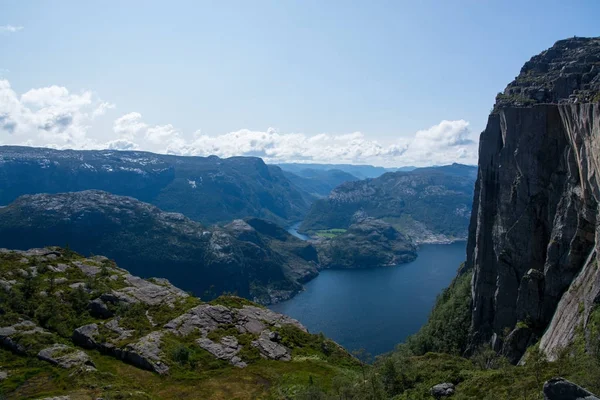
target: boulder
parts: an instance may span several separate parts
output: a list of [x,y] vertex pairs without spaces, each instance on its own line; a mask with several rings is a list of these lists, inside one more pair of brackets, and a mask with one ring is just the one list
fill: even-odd
[[260,335],[258,339],[252,342],[251,344],[258,349],[261,355],[265,358],[276,360],[289,361],[291,360],[291,355],[289,350],[284,346],[272,340],[276,338],[270,330],[264,330]]
[[549,380],[544,383],[543,389],[544,399],[547,400],[600,400],[600,399],[585,389],[563,378],[558,377]]
[[268,309],[254,306],[245,306],[237,311],[238,324],[246,331],[253,333],[260,333],[264,328],[265,324],[271,326],[280,327],[283,325],[292,325],[300,329],[305,332],[309,331],[298,321],[285,315],[277,313]]
[[121,352],[122,359],[140,368],[156,372],[161,375],[168,373],[169,368],[161,359],[162,352],[160,348],[162,336],[165,334],[161,331],[155,331],[143,337],[137,342],[132,344],[128,344]]
[[88,306],[90,311],[90,314],[95,317],[105,319],[113,317],[114,313],[109,309],[106,303],[99,298],[98,298],[91,301]]
[[242,348],[235,337],[231,336],[225,336],[217,343],[207,338],[201,338],[196,341],[198,345],[209,352],[217,358],[228,361],[233,365],[242,368],[246,367],[248,365],[240,359],[237,355]]
[[46,335],[50,333],[41,328],[31,321],[24,320],[11,326],[4,327],[0,327],[0,345],[18,354],[26,354],[28,350],[24,345],[20,344],[18,339],[24,335],[35,335],[39,334]]
[[95,365],[88,355],[88,354],[81,350],[76,349],[72,347],[61,344],[54,344],[53,346],[41,350],[38,354],[39,359],[66,369],[77,367],[83,367],[86,371],[95,370]]
[[455,386],[451,383],[441,383],[432,387],[430,390],[431,395],[435,398],[438,399],[445,397],[448,397],[453,395],[455,391]]
[[85,325],[74,330],[72,337],[73,342],[78,345],[87,348],[95,348],[97,344],[95,339],[99,333],[97,324],[96,323]]
[[221,324],[232,324],[234,321],[234,313],[227,307],[220,305],[216,305],[202,304],[191,309],[186,313],[168,322],[164,327],[177,335],[186,336],[195,331],[200,331],[203,336],[216,329]]
[[96,275],[101,272],[101,268],[99,266],[95,265],[86,264],[86,263],[79,261],[73,261],[72,264],[77,267],[86,275],[92,277]]
[[0,382],[1,382],[6,379],[8,378],[8,373],[5,371],[0,371]]
[[119,290],[118,293],[122,293],[137,300],[138,301],[148,305],[157,305],[165,303],[173,306],[178,300],[189,296],[187,293],[169,283],[169,281],[165,279],[154,279],[155,283],[149,281],[136,276],[128,275],[123,276],[126,282],[129,286]]

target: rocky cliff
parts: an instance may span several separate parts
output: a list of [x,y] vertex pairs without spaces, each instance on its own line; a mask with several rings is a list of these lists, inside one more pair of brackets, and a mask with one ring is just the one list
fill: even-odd
[[598,203],[600,196],[600,103],[600,38],[575,38],[560,41],[525,64],[517,78],[500,94],[480,140],[479,164],[467,250],[467,266],[474,271],[472,290],[473,297],[471,349],[490,340],[493,348],[503,353],[513,362],[518,362],[528,346],[540,341],[540,346],[551,359],[560,348],[574,341],[577,332],[584,332],[600,299],[600,275],[598,267],[599,234]]
[[52,245],[68,246],[83,254],[103,254],[113,259],[133,273],[144,277],[161,276],[168,278],[177,285],[200,296],[213,297],[224,292],[234,293],[267,305],[288,298],[303,289],[301,283],[317,275],[318,260],[315,247],[294,237],[271,222],[256,218],[235,221],[224,227],[207,227],[180,214],[164,212],[156,207],[130,197],[118,196],[102,191],[91,190],[72,193],[25,195],[0,210],[0,247],[23,249]]

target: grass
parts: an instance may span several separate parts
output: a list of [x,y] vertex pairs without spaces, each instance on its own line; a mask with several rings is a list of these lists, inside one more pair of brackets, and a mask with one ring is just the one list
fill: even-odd
[[[172,367],[169,376],[162,376],[142,370],[95,351],[89,352],[99,371],[83,374],[74,374],[34,359],[16,356],[4,350],[0,350],[0,362],[2,369],[9,372],[9,378],[0,384],[0,393],[7,399],[19,399],[70,394],[72,399],[85,399],[102,397],[108,399],[213,399],[281,399],[283,394],[295,393],[312,379],[322,390],[331,390],[333,377],[348,372],[344,369],[321,360],[306,360],[286,362],[265,360],[261,359],[243,369],[236,368],[223,361],[216,360],[209,354],[204,355],[200,352],[193,355],[198,361],[195,369],[190,371],[185,368],[176,366]],[[171,338],[167,338],[167,347],[179,341],[169,342]],[[203,364],[209,360],[215,365]]]
[[318,237],[327,238],[333,238],[342,234],[346,232],[346,229],[336,228],[334,229],[318,230],[314,231],[314,235]]
[[221,305],[226,307],[240,309],[244,306],[254,306],[258,307],[265,308],[264,306],[258,304],[244,298],[232,295],[222,295],[213,300],[208,303],[214,305]]

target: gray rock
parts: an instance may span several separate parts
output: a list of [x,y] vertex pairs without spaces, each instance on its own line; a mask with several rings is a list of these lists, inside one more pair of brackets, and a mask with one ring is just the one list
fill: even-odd
[[78,345],[87,348],[95,348],[97,344],[95,340],[99,333],[97,324],[96,323],[85,325],[74,330],[72,337],[73,342]]
[[186,313],[172,320],[165,324],[164,328],[169,330],[178,335],[186,336],[195,331],[200,331],[203,336],[216,329],[222,324],[230,324],[234,323],[234,314],[229,308],[219,305],[202,304],[193,308]]
[[0,371],[0,382],[1,382],[6,379],[7,379],[9,375],[8,374],[6,371]]
[[60,344],[54,344],[53,346],[41,350],[38,354],[38,358],[42,360],[66,369],[77,367],[81,367],[88,371],[95,370],[95,365],[88,355],[88,354],[81,350],[75,349],[75,348]]
[[133,344],[128,344],[122,352],[122,358],[126,361],[141,368],[156,372],[162,375],[168,373],[169,367],[165,364],[161,358],[162,354],[160,347],[162,337],[164,333],[160,331],[155,331],[143,337],[137,342]]
[[544,383],[543,389],[544,399],[547,400],[600,400],[600,399],[588,391],[581,387],[562,378],[554,378]]
[[453,395],[455,391],[455,386],[451,383],[441,383],[434,386],[430,389],[430,392],[433,397],[437,399],[444,397],[448,397]]
[[72,289],[74,289],[83,288],[85,291],[86,287],[86,283],[84,282],[78,282],[71,284],[68,286]]
[[256,347],[264,358],[276,360],[289,361],[291,360],[291,354],[289,350],[284,346],[272,340],[273,332],[266,330],[260,334],[258,339],[252,342],[252,346]]
[[237,311],[238,324],[250,333],[259,333],[264,329],[265,325],[270,326],[280,327],[283,325],[292,325],[300,329],[305,332],[309,331],[298,321],[285,315],[277,313],[268,309],[254,306],[245,306]]
[[104,327],[108,328],[110,330],[118,336],[112,341],[117,342],[127,339],[132,336],[135,332],[132,330],[126,330],[119,325],[120,317],[118,317],[104,323]]
[[136,276],[128,275],[124,276],[126,283],[130,286],[120,290],[119,291],[147,305],[156,305],[164,303],[167,304],[172,305],[179,300],[189,296],[187,293],[169,283],[167,279],[159,280],[157,281],[161,284],[156,284]]
[[60,273],[64,273],[70,266],[66,264],[62,263],[60,263],[55,266],[49,266],[49,268],[55,272]]
[[77,267],[86,275],[92,277],[96,275],[101,272],[101,268],[99,266],[95,265],[86,264],[86,263],[79,261],[73,261],[72,264]]
[[508,360],[511,364],[517,364],[521,359],[527,348],[535,342],[534,337],[530,328],[526,327],[517,326],[514,330],[509,333],[504,344],[501,352]]
[[0,288],[1,288],[6,291],[10,291],[13,285],[17,283],[16,282],[15,280],[8,280],[10,281],[0,279]]
[[[600,214],[597,209],[600,202],[600,138],[600,104],[590,102],[590,97],[600,91],[600,71],[595,64],[600,54],[600,38],[574,38],[558,42],[526,63],[517,79],[506,88],[504,95],[498,97],[496,106],[480,139],[479,166],[470,227],[466,266],[473,271],[473,299],[470,350],[475,350],[479,345],[501,337],[506,329],[513,331],[518,320],[527,320],[533,336],[540,339],[540,347],[551,360],[559,349],[568,346],[575,338],[577,327],[586,325],[595,302],[600,296],[600,271],[597,267],[600,253]],[[513,363],[524,350],[524,337],[506,343],[496,339],[493,347],[511,353]],[[595,88],[585,86],[583,78],[587,74],[593,74]]]
[[236,356],[242,348],[235,337],[229,336],[224,336],[218,344],[207,338],[201,338],[196,341],[198,345],[212,354],[217,358],[229,361],[233,365],[242,368],[246,367],[248,365],[240,359],[242,358]]
[[9,350],[19,354],[26,354],[28,349],[18,341],[18,336],[29,335],[46,335],[50,333],[41,328],[31,321],[24,320],[11,326],[4,327],[0,327],[0,345],[8,349]]
[[109,309],[106,303],[99,298],[93,300],[89,303],[89,307],[91,315],[95,317],[104,319],[113,317],[114,313]]

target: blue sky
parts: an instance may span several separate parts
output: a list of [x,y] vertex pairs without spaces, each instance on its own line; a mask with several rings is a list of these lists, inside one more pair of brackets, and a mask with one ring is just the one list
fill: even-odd
[[478,134],[483,130],[496,93],[517,75],[523,63],[561,38],[573,36],[599,36],[600,2],[596,1],[350,1],[82,1],[0,1],[0,101],[0,117],[12,122],[0,134],[0,143],[79,148],[130,148],[182,154],[257,155],[272,161],[352,162],[386,165],[427,165],[454,161],[475,163]]

